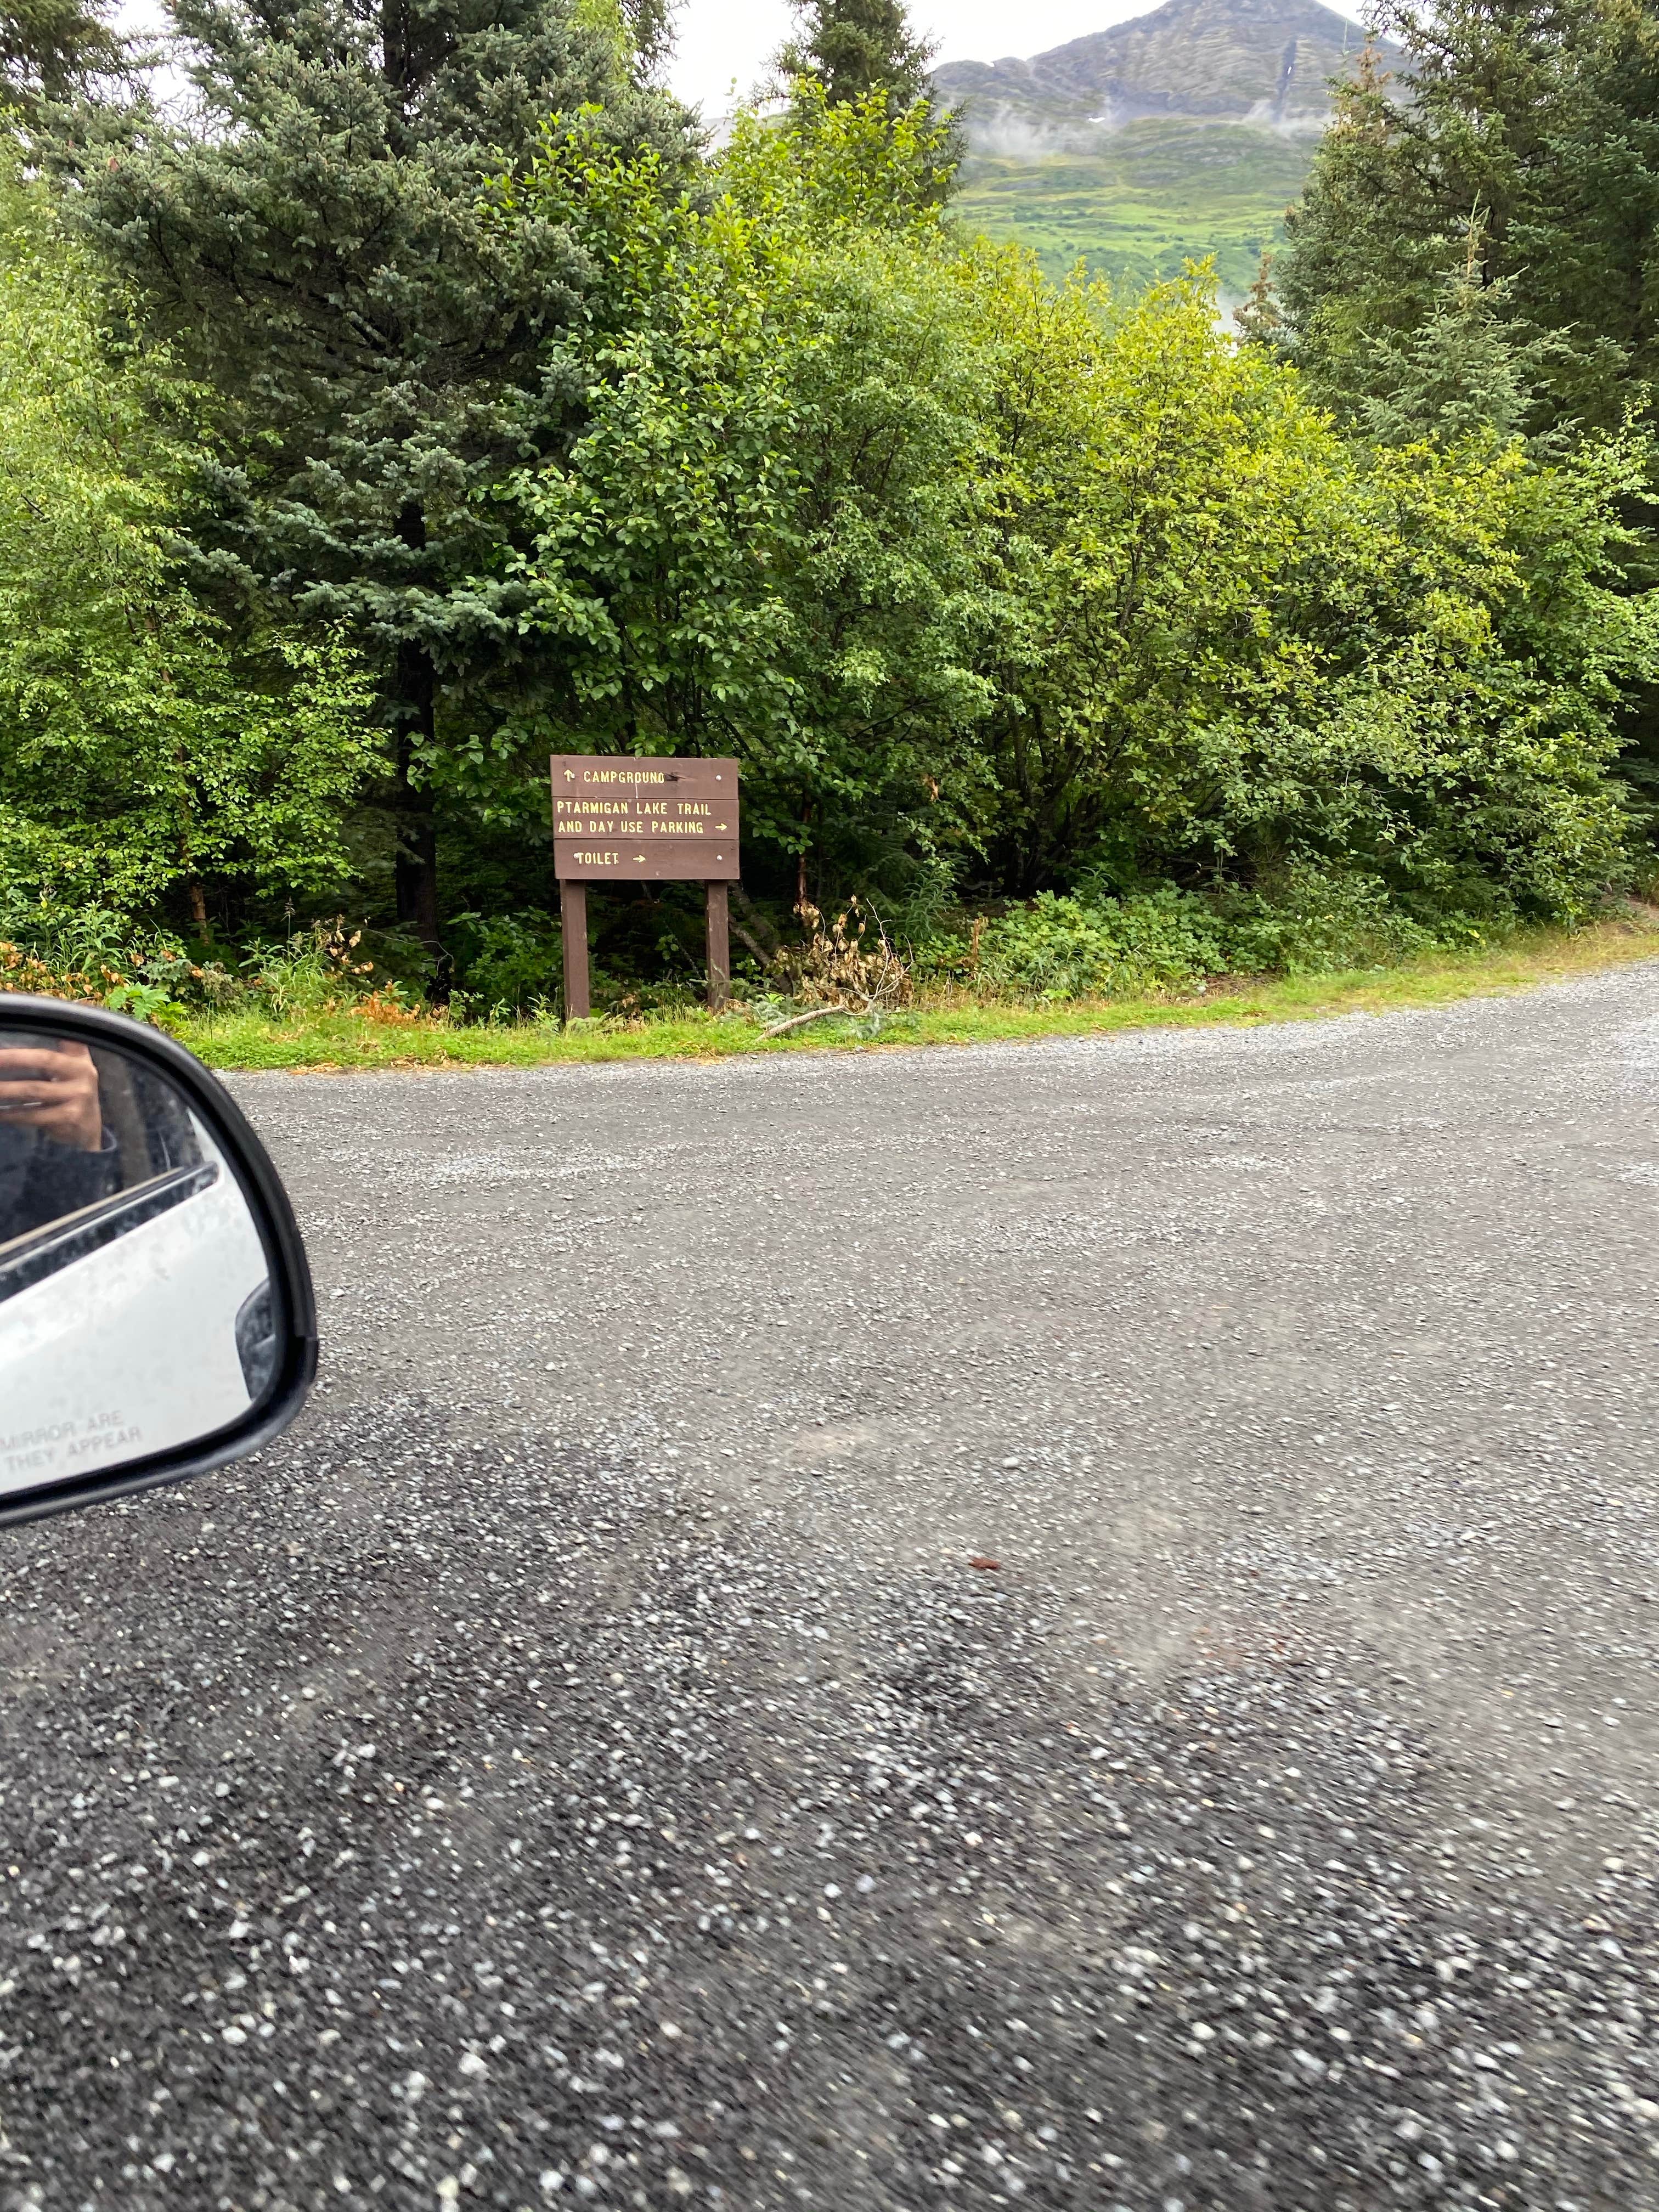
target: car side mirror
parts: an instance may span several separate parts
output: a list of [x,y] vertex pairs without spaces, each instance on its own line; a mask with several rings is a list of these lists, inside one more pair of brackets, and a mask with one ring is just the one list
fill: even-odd
[[124,1015],[58,1000],[0,994],[0,1525],[182,1480],[242,1456],[277,1436],[302,1406],[317,1369],[316,1309],[305,1254],[286,1193],[264,1148],[224,1087],[179,1043]]

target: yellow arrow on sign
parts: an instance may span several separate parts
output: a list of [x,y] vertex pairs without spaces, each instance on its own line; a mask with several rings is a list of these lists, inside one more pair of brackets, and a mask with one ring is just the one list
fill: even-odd
[[575,772],[568,770],[565,771],[567,781],[575,781]]

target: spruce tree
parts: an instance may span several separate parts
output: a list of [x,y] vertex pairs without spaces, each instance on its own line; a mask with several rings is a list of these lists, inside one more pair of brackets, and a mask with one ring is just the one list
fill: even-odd
[[1538,382],[1529,427],[1616,422],[1632,395],[1659,373],[1659,330],[1651,307],[1659,283],[1659,24],[1631,0],[1445,0],[1431,12],[1400,3],[1385,9],[1380,26],[1406,50],[1407,67],[1390,82],[1369,49],[1356,81],[1344,88],[1272,276],[1284,327],[1274,337],[1306,369],[1322,398],[1350,410],[1376,396],[1377,340],[1408,341],[1443,312],[1473,234],[1479,241],[1469,274]]
[[[896,116],[923,105],[927,124],[941,125],[945,134],[940,144],[940,193],[948,191],[964,149],[957,112],[939,113],[932,86],[931,64],[937,47],[912,31],[903,0],[795,0],[796,31],[777,54],[775,68],[783,88],[805,79],[830,106],[854,105],[874,98],[884,100],[889,112]],[[798,118],[810,128],[811,118],[797,102]]]
[[794,121],[810,138],[823,102],[835,107],[883,101],[890,117],[921,109],[927,128],[933,132],[933,176],[923,196],[937,204],[950,196],[966,147],[957,110],[939,113],[933,89],[930,68],[936,46],[912,31],[903,0],[795,0],[796,30],[776,55],[775,66],[781,89],[805,85],[808,96],[792,100]]
[[48,104],[64,101],[97,80],[118,75],[126,60],[124,42],[108,23],[106,8],[76,0],[12,0],[0,9],[0,102],[34,119]]
[[1403,336],[1383,333],[1367,338],[1360,357],[1357,414],[1360,427],[1379,445],[1407,445],[1427,440],[1449,445],[1486,431],[1504,439],[1522,432],[1536,412],[1538,395],[1561,348],[1551,337],[1523,343],[1506,315],[1506,286],[1482,287],[1473,270],[1480,233],[1471,226],[1469,265],[1442,281],[1439,298],[1418,327]]
[[491,772],[530,745],[538,695],[558,674],[526,654],[501,571],[508,510],[487,495],[505,472],[574,430],[580,393],[560,369],[559,336],[578,316],[592,272],[567,233],[516,216],[506,204],[549,128],[586,105],[619,147],[657,146],[674,174],[689,154],[688,118],[665,96],[642,86],[622,38],[585,0],[172,0],[204,114],[189,130],[143,108],[119,123],[83,113],[73,151],[85,223],[186,372],[219,395],[223,453],[196,538],[199,574],[222,594],[342,628],[371,656],[380,679],[393,790],[397,917],[436,952],[441,946],[434,798],[509,806]]
[[886,94],[894,108],[907,108],[930,94],[929,67],[934,48],[911,31],[903,0],[796,0],[797,32],[780,52],[778,66],[785,79],[809,76],[817,80],[832,105],[853,104],[878,91]]

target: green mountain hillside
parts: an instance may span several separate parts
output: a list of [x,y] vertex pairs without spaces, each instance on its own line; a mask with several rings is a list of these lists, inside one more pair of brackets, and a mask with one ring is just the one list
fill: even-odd
[[1280,236],[1284,210],[1300,193],[1313,143],[1234,125],[1205,125],[1181,119],[1132,123],[1115,134],[1109,151],[1034,159],[975,155],[967,165],[957,211],[968,226],[998,239],[1014,239],[1036,251],[1050,276],[1060,279],[1082,259],[1095,271],[1139,287],[1180,272],[1185,261],[1213,256],[1223,293],[1240,297],[1257,273],[1261,256]]
[[1016,238],[1035,248],[1056,276],[1083,258],[1097,271],[1137,284],[1178,273],[1185,259],[1214,257],[1224,292],[1237,296],[1253,279],[1262,252],[1279,237],[1285,207],[1297,197],[1329,108],[1329,80],[1352,65],[1364,40],[1357,27],[1316,0],[1169,0],[1150,14],[1030,58],[948,64],[935,74],[939,94],[963,108],[970,148],[958,210],[965,222],[996,238]]

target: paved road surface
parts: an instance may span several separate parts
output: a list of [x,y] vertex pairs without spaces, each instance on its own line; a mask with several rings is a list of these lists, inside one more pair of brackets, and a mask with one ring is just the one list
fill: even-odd
[[326,1383],[299,1430],[264,1459],[175,1493],[5,1536],[0,1559],[0,2207],[167,2212],[561,2206],[1328,2212],[1468,2205],[1543,2212],[1659,2207],[1655,1273],[1659,967],[1500,1004],[1265,1031],[714,1066],[240,1081],[307,1219],[326,1318]]

